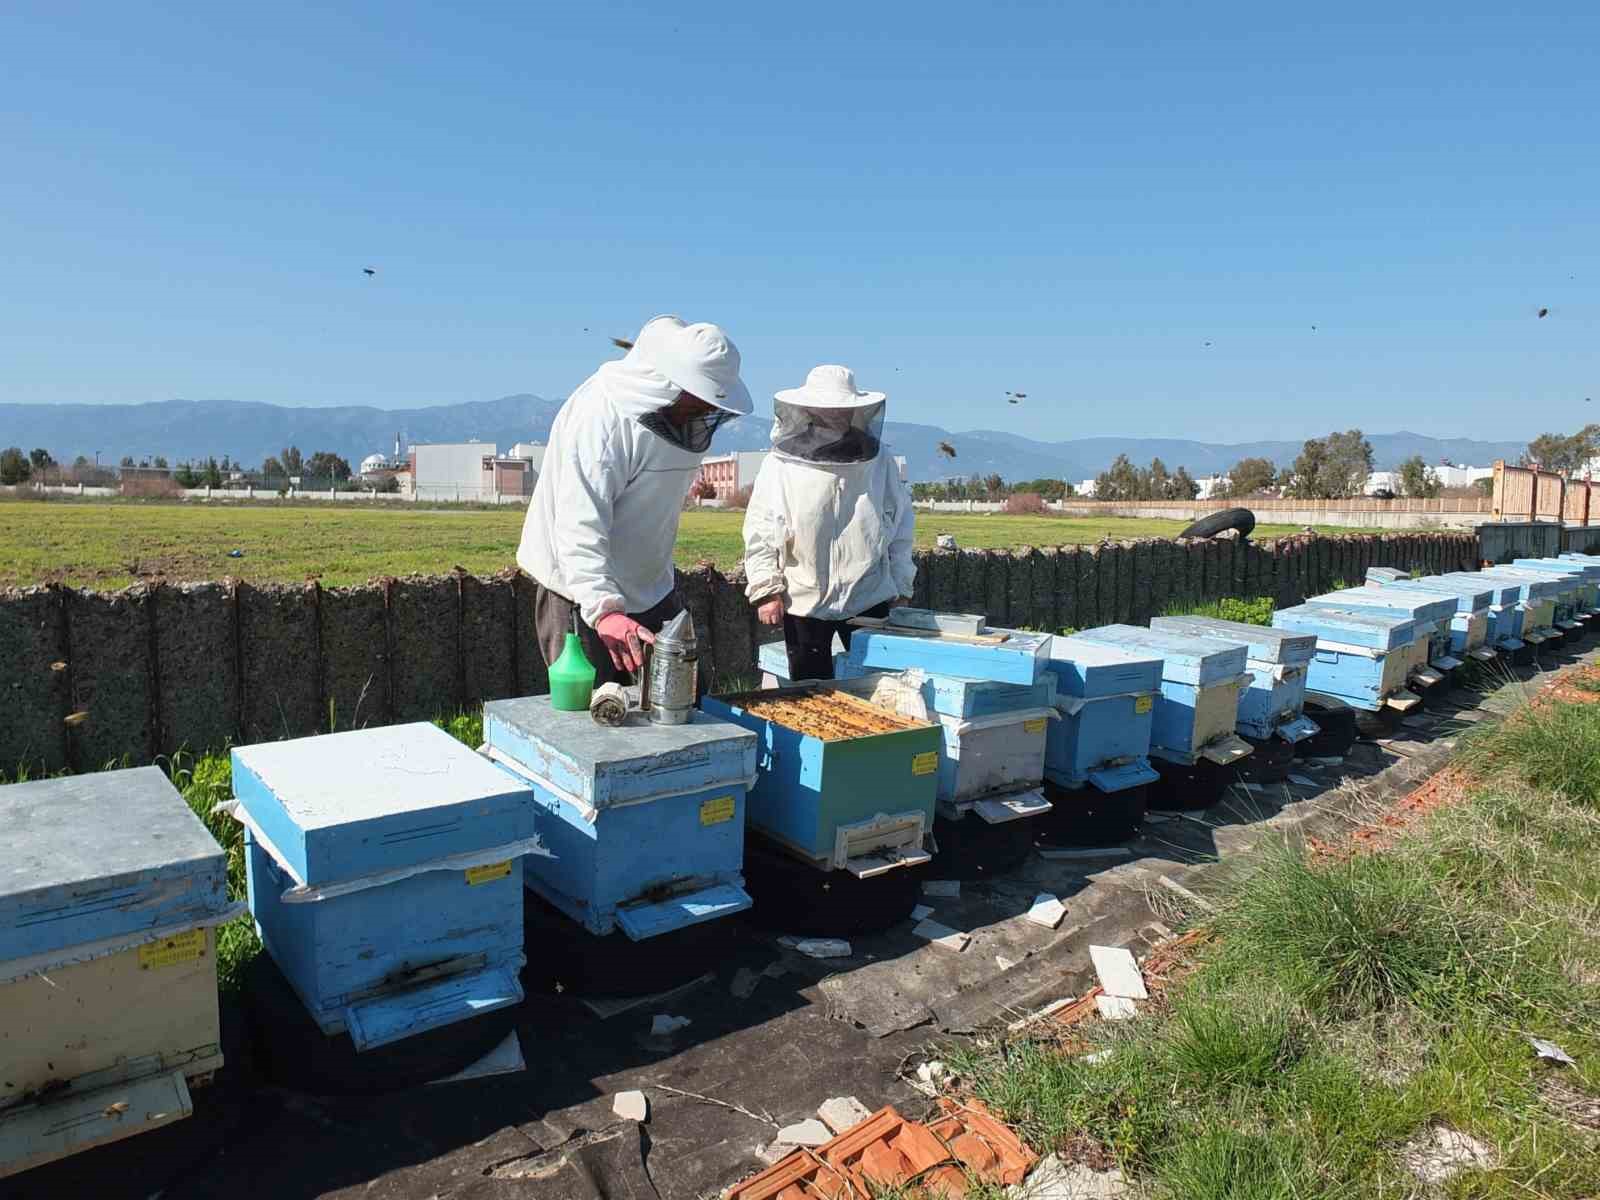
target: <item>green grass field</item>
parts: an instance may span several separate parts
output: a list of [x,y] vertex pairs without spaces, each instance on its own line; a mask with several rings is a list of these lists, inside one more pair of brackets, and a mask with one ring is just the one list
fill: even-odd
[[[457,565],[482,575],[513,565],[524,510],[431,509],[397,505],[376,510],[352,503],[337,505],[261,505],[0,500],[0,586],[55,582],[110,590],[156,573],[172,581],[217,579],[227,575],[261,581],[297,581],[314,575],[327,585],[357,584],[378,576],[445,572]],[[1183,526],[1182,522],[1126,518],[1100,519],[923,513],[917,523],[917,546],[930,549],[937,534],[952,533],[963,548],[1005,549],[1018,546],[1090,543],[1102,538],[1173,537]],[[728,571],[740,564],[742,512],[702,511],[684,513],[676,555],[680,567],[707,560]],[[1263,525],[1256,532],[1266,537],[1295,531],[1296,527]],[[236,548],[243,557],[227,557]]]

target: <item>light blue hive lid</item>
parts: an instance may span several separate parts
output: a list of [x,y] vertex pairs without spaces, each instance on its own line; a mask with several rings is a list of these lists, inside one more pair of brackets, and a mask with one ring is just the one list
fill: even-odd
[[270,852],[304,884],[332,883],[508,844],[534,836],[531,788],[430,723],[412,723],[238,747],[233,752],[233,784],[239,804],[270,846]]
[[1430,576],[1414,579],[1398,580],[1383,586],[1435,595],[1452,595],[1457,597],[1457,612],[1474,613],[1487,609],[1493,601],[1494,589],[1482,582],[1476,585],[1437,576]]
[[1278,610],[1273,615],[1274,627],[1313,633],[1317,636],[1319,648],[1325,643],[1348,645],[1379,651],[1386,651],[1410,645],[1417,639],[1417,622],[1409,618],[1390,615],[1375,609],[1344,609],[1323,605],[1304,604]]
[[1491,605],[1514,605],[1523,599],[1523,585],[1513,580],[1495,579],[1482,572],[1452,572],[1430,578],[1453,583],[1458,582],[1466,587],[1487,589],[1491,594]]
[[1302,632],[1200,616],[1153,617],[1150,628],[1218,639],[1247,645],[1250,660],[1290,666],[1305,664],[1315,655],[1316,636]]
[[1386,610],[1419,622],[1446,625],[1457,608],[1457,601],[1452,598],[1431,596],[1414,592],[1397,591],[1390,585],[1367,585],[1339,590],[1308,598],[1307,605],[1323,605],[1341,608],[1360,608],[1367,607]]
[[1154,692],[1159,689],[1164,664],[1161,655],[1147,650],[1116,647],[1077,635],[1059,635],[1051,637],[1048,668],[1055,678],[1058,695],[1069,698],[1091,698],[1107,695]]
[[228,910],[225,854],[163,772],[153,766],[11,784],[0,790],[0,962],[157,929],[207,922]]
[[1135,652],[1160,656],[1163,661],[1163,681],[1204,686],[1236,678],[1246,671],[1248,652],[1244,644],[1222,644],[1211,640],[1129,625],[1115,624],[1082,631],[1075,636]]

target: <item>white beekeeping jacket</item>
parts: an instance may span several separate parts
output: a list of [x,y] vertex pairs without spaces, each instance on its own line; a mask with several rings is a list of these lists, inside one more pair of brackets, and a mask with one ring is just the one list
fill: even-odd
[[[650,429],[662,426],[658,414],[676,400],[682,389],[654,365],[659,351],[674,349],[673,340],[702,327],[686,327],[675,318],[656,318],[643,329],[635,345],[622,360],[604,364],[574,391],[555,418],[517,553],[518,564],[539,583],[574,602],[589,626],[609,611],[640,613],[664,599],[674,588],[673,551],[684,501],[709,442],[708,430],[691,450]],[[735,350],[732,370],[739,369]]]
[[[743,527],[748,598],[757,602],[783,592],[792,615],[841,620],[853,617],[888,599],[912,594],[916,572],[913,557],[914,514],[910,495],[891,456],[878,439],[882,407],[842,426],[839,438],[823,437],[798,407],[778,404],[773,436],[774,450],[765,460],[754,484]],[[869,451],[871,456],[859,461],[835,461]]]

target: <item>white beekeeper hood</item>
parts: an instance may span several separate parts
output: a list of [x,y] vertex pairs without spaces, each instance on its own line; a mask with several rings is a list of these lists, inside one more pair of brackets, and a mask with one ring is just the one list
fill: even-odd
[[[685,324],[678,316],[666,315],[648,321],[623,359],[602,365],[597,374],[617,408],[660,436],[687,449],[703,453],[717,427],[733,417],[749,414],[753,408],[750,393],[740,377],[741,358],[738,350],[720,327],[710,323]],[[671,424],[661,413],[685,391],[720,410],[692,422],[685,429]]]
[[771,439],[775,452],[795,458],[816,463],[848,463],[870,461],[879,453],[886,400],[885,393],[860,390],[851,369],[836,365],[823,365],[811,369],[803,387],[778,391],[774,396],[774,422]]

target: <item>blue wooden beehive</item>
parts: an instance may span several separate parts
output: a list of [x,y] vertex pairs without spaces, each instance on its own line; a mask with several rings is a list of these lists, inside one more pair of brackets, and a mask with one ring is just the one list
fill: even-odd
[[1153,618],[1150,628],[1247,646],[1247,669],[1253,678],[1239,698],[1238,730],[1261,741],[1276,736],[1292,744],[1318,733],[1317,725],[1303,715],[1307,670],[1316,648],[1315,635],[1207,617],[1182,616]]
[[1548,600],[1534,601],[1529,598],[1534,585],[1527,577],[1508,578],[1486,571],[1448,573],[1437,578],[1489,589],[1494,594],[1489,613],[1490,621],[1489,637],[1498,649],[1516,651],[1525,643],[1531,648],[1547,640],[1551,631],[1542,631],[1536,623],[1542,617],[1553,617],[1553,603]]
[[1163,665],[1161,657],[1150,651],[1121,649],[1077,636],[1056,636],[1051,639],[1049,671],[1055,682],[1054,704],[1059,717],[1048,726],[1045,768],[1046,779],[1060,787],[1075,789],[1089,784],[1111,795],[1154,782],[1157,776],[1149,761],[1155,706],[1160,696]]
[[1047,662],[1049,635],[988,627],[976,636],[941,634],[898,627],[856,627],[847,660],[863,670],[902,670],[915,667],[929,674],[1026,685],[1038,683]]
[[1563,631],[1557,627],[1557,603],[1565,587],[1564,581],[1546,574],[1497,566],[1478,572],[1451,573],[1448,578],[1467,578],[1480,580],[1489,585],[1508,584],[1518,588],[1519,601],[1524,609],[1522,631],[1519,635],[1523,640],[1536,646],[1562,636]]
[[221,1065],[214,927],[243,910],[226,897],[226,856],[160,769],[147,767],[0,786],[0,1047],[0,1178],[191,1115],[187,1080],[208,1075]]
[[586,712],[557,712],[546,696],[491,701],[484,705],[484,729],[489,755],[532,786],[538,833],[554,857],[529,863],[525,884],[591,932],[603,936],[620,927],[629,939],[640,940],[743,911],[751,906],[742,878],[746,796],[756,772],[757,738],[744,728],[698,711],[684,725],[653,724],[643,713],[631,712],[622,727],[599,726]]
[[[922,843],[932,827],[938,790],[940,729],[920,712],[914,717],[880,706],[875,724],[886,727],[880,731],[840,729],[837,736],[824,737],[752,710],[772,701],[844,697],[835,704],[866,703],[849,681],[837,684],[803,684],[776,691],[703,699],[704,712],[748,730],[758,742],[758,771],[749,795],[749,828],[820,870],[848,870],[862,878],[929,860]],[[904,686],[906,695],[921,707],[913,684]]]
[[1458,604],[1453,597],[1399,592],[1387,587],[1367,585],[1339,590],[1308,598],[1305,604],[1350,609],[1375,609],[1391,615],[1407,617],[1415,622],[1418,633],[1424,635],[1414,646],[1410,675],[1413,683],[1425,687],[1433,687],[1443,682],[1445,673],[1461,665],[1450,653],[1451,635],[1450,623]]
[[1227,644],[1173,633],[1120,624],[1081,631],[1076,637],[1144,656],[1159,656],[1163,662],[1161,694],[1154,707],[1150,755],[1185,767],[1202,760],[1222,766],[1240,760],[1251,752],[1250,746],[1235,734],[1240,693],[1249,681],[1246,670],[1248,651],[1244,644]]
[[236,814],[245,825],[249,900],[263,943],[324,1033],[347,1031],[358,1050],[365,1050],[521,1001],[523,856],[537,851],[531,790],[430,723],[414,723],[241,747],[232,751]]
[[[931,714],[971,719],[1051,706],[1055,695],[1055,678],[1049,671],[1043,672],[1036,683],[1022,684],[921,671],[907,672],[903,676],[909,681],[920,680],[921,696]],[[865,651],[853,644],[852,649],[836,658],[835,669],[837,679],[859,678],[873,670],[861,664],[861,656]]]
[[1405,592],[1454,596],[1458,605],[1450,621],[1450,649],[1452,657],[1458,659],[1469,657],[1484,661],[1496,657],[1489,647],[1489,613],[1494,589],[1483,583],[1471,584],[1438,576],[1426,576],[1417,578],[1401,578],[1386,585]]
[[1427,639],[1419,637],[1415,620],[1369,608],[1341,609],[1323,605],[1306,604],[1278,610],[1273,616],[1273,627],[1316,635],[1318,648],[1307,669],[1307,690],[1332,695],[1361,710],[1377,711],[1387,705],[1404,710],[1415,706],[1420,699],[1405,689],[1413,658],[1412,647],[1420,640],[1425,647]]
[[1600,569],[1592,568],[1580,563],[1558,558],[1519,558],[1510,565],[1515,569],[1538,572],[1561,580],[1571,586],[1564,591],[1565,607],[1557,613],[1559,625],[1562,619],[1570,623],[1562,628],[1573,629],[1581,627],[1581,622],[1593,612],[1595,605],[1596,578],[1600,578]]

